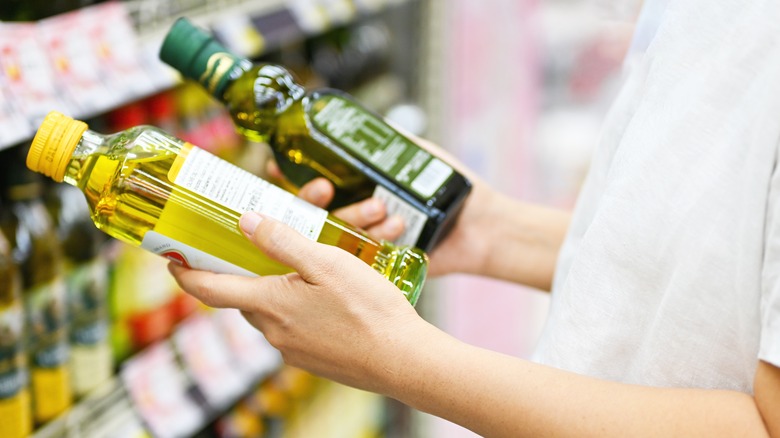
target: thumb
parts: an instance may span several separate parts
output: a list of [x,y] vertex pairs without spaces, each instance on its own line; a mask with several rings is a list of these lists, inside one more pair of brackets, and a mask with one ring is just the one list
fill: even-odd
[[322,245],[307,238],[292,228],[269,217],[251,211],[243,214],[240,219],[239,226],[249,240],[269,257],[293,269],[306,279],[315,276],[317,272],[318,260],[328,260],[326,255],[319,256],[323,253]]

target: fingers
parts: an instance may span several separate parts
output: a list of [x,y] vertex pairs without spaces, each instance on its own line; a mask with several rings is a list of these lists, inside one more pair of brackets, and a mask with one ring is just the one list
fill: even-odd
[[304,278],[315,278],[319,272],[319,267],[328,264],[329,254],[329,247],[312,241],[293,229],[282,223],[254,212],[247,212],[242,215],[239,224],[240,228],[251,241],[264,253],[269,257],[295,270]]
[[374,198],[369,198],[364,200],[333,211],[333,215],[346,222],[358,227],[365,229],[373,225],[386,218],[386,209],[385,205],[381,200]]
[[266,163],[266,172],[268,177],[279,180],[284,179],[284,176],[275,160],[269,159]]
[[[208,306],[218,308],[235,308],[243,310],[249,310],[253,308],[253,304],[256,300],[261,299],[262,288],[257,287],[256,278],[222,274],[217,274],[210,272],[185,268],[174,263],[169,263],[168,268],[181,288]],[[246,293],[251,289],[252,293]]]
[[371,236],[377,239],[390,241],[394,241],[400,237],[405,230],[405,224],[402,217],[395,215],[389,217],[385,220],[374,226],[366,228],[366,232]]
[[333,212],[334,216],[338,217],[348,223],[365,230],[373,237],[377,239],[392,241],[398,238],[403,234],[405,227],[403,218],[395,215],[388,217],[385,204],[380,199],[374,198],[370,198],[360,202],[344,207]]
[[335,193],[333,185],[329,181],[324,178],[316,178],[303,186],[298,193],[298,196],[310,203],[322,208],[326,208],[333,198]]

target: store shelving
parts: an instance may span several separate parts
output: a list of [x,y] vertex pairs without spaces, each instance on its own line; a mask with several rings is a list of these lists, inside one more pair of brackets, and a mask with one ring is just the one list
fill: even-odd
[[0,23],[0,101],[0,150],[29,141],[39,123],[49,110],[59,110],[77,118],[90,118],[172,87],[180,81],[179,77],[156,58],[163,36],[177,17],[187,16],[199,25],[209,28],[234,52],[252,58],[256,58],[285,44],[321,33],[332,27],[352,22],[366,15],[379,13],[410,0],[163,0],[131,0],[122,2],[107,2],[31,23]]
[[[181,90],[179,75],[156,58],[164,35],[178,16],[186,16],[199,25],[211,29],[230,50],[255,60],[338,27],[356,25],[415,1],[403,0],[128,0],[105,2],[35,22],[20,23],[0,22],[0,150],[26,146],[44,114],[57,109],[74,117],[106,124],[106,115],[170,89]],[[285,370],[277,351],[260,339],[254,339],[262,357],[241,361],[240,354],[254,349],[232,347],[223,327],[222,312],[199,311],[178,324],[167,337],[136,351],[116,365],[117,374],[97,390],[75,403],[65,414],[35,430],[35,438],[59,437],[146,436],[216,436],[205,432],[263,382]],[[289,421],[290,436],[310,436],[310,430],[328,427],[319,436],[338,437],[345,430],[372,431],[382,426],[383,398],[326,382],[321,393],[315,395],[295,421]],[[362,96],[375,107],[387,106],[398,99],[401,79],[385,72],[375,73]],[[229,362],[206,362],[197,350],[209,350],[211,359],[230,358]],[[338,400],[353,401],[340,403],[340,414],[327,411]],[[20,88],[13,75],[20,75],[27,82]],[[231,324],[244,320],[235,312]],[[403,46],[414,36],[405,32]],[[70,66],[69,75],[62,75],[63,68]],[[352,414],[358,421],[346,420]]]

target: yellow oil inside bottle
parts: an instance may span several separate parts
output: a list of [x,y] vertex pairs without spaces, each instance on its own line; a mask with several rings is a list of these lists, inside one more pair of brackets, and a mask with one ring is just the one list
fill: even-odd
[[[194,147],[154,127],[140,126],[107,136],[84,129],[77,144],[69,150],[69,162],[62,159],[64,138],[75,137],[64,126],[65,134],[57,133],[59,124],[74,124],[72,119],[61,120],[48,117],[43,123],[55,126],[41,127],[28,156],[28,165],[44,173],[56,175],[57,170],[44,161],[67,163],[61,179],[81,189],[90,205],[92,219],[101,230],[118,239],[136,246],[143,244],[148,232],[154,232],[258,275],[271,275],[291,272],[290,268],[267,257],[242,234],[238,226],[239,212],[205,195],[175,183],[183,164]],[[362,232],[323,212],[324,221],[316,241],[342,248],[370,265],[396,285],[411,303],[415,304],[423,284],[427,268],[427,259],[423,251],[410,247],[398,247],[386,242],[377,242]],[[266,184],[261,180],[235,167],[230,171],[249,179],[250,184]],[[285,214],[296,216],[297,212],[290,209]],[[268,190],[282,190],[275,187]]]
[[[191,191],[172,184],[168,178],[168,172],[179,154],[169,152],[162,155],[128,159],[124,161],[103,155],[92,157],[91,171],[86,175],[88,191],[94,193],[95,214],[93,218],[100,229],[117,238],[136,245],[140,245],[146,232],[153,231],[260,275],[287,273],[291,269],[264,256],[238,229],[239,213]],[[326,220],[318,241],[322,243],[339,246],[370,264],[374,263],[381,246],[377,243],[331,218]],[[111,185],[111,190],[106,192],[101,189]],[[122,184],[114,184],[114,180],[119,180]]]

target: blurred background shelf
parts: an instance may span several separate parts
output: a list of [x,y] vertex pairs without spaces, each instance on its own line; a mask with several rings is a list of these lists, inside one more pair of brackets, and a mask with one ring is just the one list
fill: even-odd
[[[178,17],[187,16],[199,25],[209,29],[233,52],[254,59],[274,52],[286,45],[298,43],[332,29],[346,26],[399,6],[412,0],[217,0],[130,0],[104,2],[32,21],[16,22],[0,22],[0,150],[30,140],[40,122],[48,111],[57,110],[79,119],[88,119],[170,88],[180,83],[178,74],[158,60],[157,55],[164,35]],[[29,17],[33,12],[10,10],[15,3],[4,4],[0,10],[0,18]],[[19,8],[33,3],[19,2]]]

